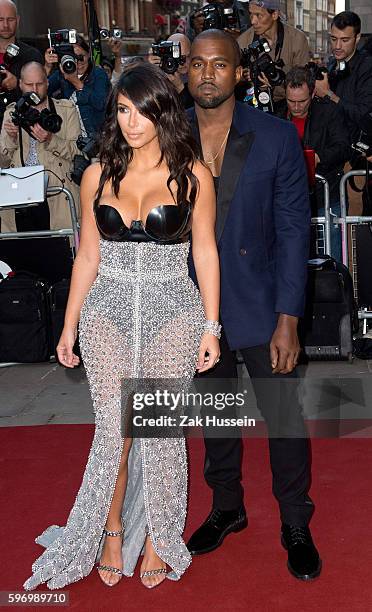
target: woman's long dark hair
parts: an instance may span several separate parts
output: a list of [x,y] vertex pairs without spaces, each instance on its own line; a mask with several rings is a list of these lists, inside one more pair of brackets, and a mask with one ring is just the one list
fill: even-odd
[[94,204],[97,205],[100,199],[105,185],[110,181],[114,195],[118,198],[121,180],[125,177],[129,165],[133,158],[133,150],[125,140],[117,119],[118,107],[118,97],[120,93],[129,99],[143,116],[151,120],[156,129],[161,153],[159,165],[164,159],[169,169],[168,188],[172,196],[171,185],[173,180],[177,183],[176,205],[189,201],[192,207],[195,202],[199,183],[192,171],[193,165],[199,156],[198,146],[192,136],[188,120],[175,89],[166,76],[158,67],[144,62],[126,67],[109,98],[106,111],[106,118],[100,137],[100,151],[99,155],[102,171]]

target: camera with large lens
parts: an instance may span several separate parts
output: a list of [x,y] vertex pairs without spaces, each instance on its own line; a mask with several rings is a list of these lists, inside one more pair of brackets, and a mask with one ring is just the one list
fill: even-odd
[[10,70],[13,63],[16,58],[19,54],[20,50],[19,46],[11,42],[7,47],[3,57],[3,63],[0,64],[0,85],[6,77],[4,73],[5,70]]
[[324,80],[324,76],[327,72],[327,71],[326,67],[322,66],[320,66],[314,62],[309,61],[305,66],[306,69],[310,74],[313,80]]
[[174,74],[178,70],[179,66],[184,64],[186,60],[185,56],[181,56],[181,47],[179,42],[165,41],[158,44],[152,44],[152,54],[161,58],[160,67],[165,73],[170,74]]
[[227,29],[240,29],[240,22],[238,13],[235,7],[225,7],[218,3],[210,3],[198,10],[194,15],[202,15],[204,18],[203,30],[214,29],[218,29],[222,30]]
[[34,92],[29,92],[24,94],[16,103],[15,108],[11,115],[13,124],[22,128],[31,136],[31,127],[37,123],[45,130],[54,134],[60,131],[62,123],[62,118],[53,110],[45,108],[40,112],[35,108],[41,101],[38,95]]
[[265,75],[272,87],[283,84],[286,75],[282,69],[284,65],[283,60],[274,61],[269,54],[271,49],[266,39],[262,38],[253,42],[253,43],[246,48],[242,50],[242,66],[249,68],[252,76],[261,73]]
[[372,156],[372,111],[363,116],[360,122],[360,132],[359,137],[357,141],[351,145],[354,150],[368,157]]
[[81,153],[76,155],[73,160],[73,168],[71,174],[71,178],[74,182],[76,184],[80,186],[83,174],[86,169],[90,165],[93,158],[98,156],[99,148],[99,144],[97,140],[93,137],[89,136],[83,137],[84,136],[79,136],[76,143]]
[[263,38],[254,41],[248,47],[243,49],[241,55],[241,64],[243,68],[248,68],[253,86],[254,94],[251,98],[253,106],[267,112],[273,113],[274,111],[271,93],[270,89],[261,84],[259,79],[260,73],[264,74],[272,88],[283,83],[285,79],[285,74],[282,69],[284,65],[283,60],[274,61],[269,54],[271,50],[270,46],[267,40]]
[[57,54],[61,68],[67,74],[73,74],[77,69],[77,60],[74,51],[73,44],[76,44],[77,38],[77,31],[74,29],[63,29],[52,32],[48,29],[49,46],[52,48],[53,52]]

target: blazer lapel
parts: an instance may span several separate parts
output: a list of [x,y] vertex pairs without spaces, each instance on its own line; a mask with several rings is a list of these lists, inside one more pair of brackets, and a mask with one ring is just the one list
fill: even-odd
[[255,135],[254,132],[247,132],[240,135],[233,122],[227,142],[222,166],[218,192],[217,203],[216,238],[217,242],[220,240],[227,217],[230,205],[233,198],[241,171],[254,140]]
[[[253,143],[255,135],[253,131],[248,131],[240,135],[235,123],[239,126],[239,109],[236,108],[234,113],[233,120],[226,146],[220,177],[217,201],[216,240],[219,241],[222,235],[231,202],[233,198],[238,180],[243,166]],[[200,146],[202,152],[199,128],[196,114],[194,109],[190,109],[188,112],[191,123],[193,136]]]

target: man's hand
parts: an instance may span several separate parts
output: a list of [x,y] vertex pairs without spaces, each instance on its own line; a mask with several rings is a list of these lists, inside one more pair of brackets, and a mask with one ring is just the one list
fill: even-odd
[[123,41],[112,38],[111,37],[108,41],[108,45],[112,52],[115,57],[121,57],[121,53],[123,45]]
[[330,86],[329,88],[328,74],[323,72],[324,78],[323,80],[316,80],[315,85],[315,95],[321,98],[322,98],[329,94]]
[[5,77],[1,84],[1,88],[6,91],[10,91],[16,89],[18,84],[18,82],[17,77],[7,70],[1,70],[3,76],[4,75],[6,76]]
[[170,82],[172,82],[176,89],[179,94],[182,92],[185,86],[179,73],[176,71],[175,73],[171,74],[167,74],[167,76]]
[[16,143],[18,139],[19,129],[19,128],[13,124],[13,122],[8,120],[4,122],[3,126],[6,132]]
[[316,166],[320,163],[320,159],[317,153],[315,153],[315,166]]
[[271,86],[269,81],[265,74],[262,72],[260,72],[259,76],[258,74],[258,79],[261,85],[262,86],[267,89],[269,89]]
[[151,46],[148,51],[147,60],[148,58],[149,63],[159,66],[161,62],[161,60],[159,56],[154,55]]
[[35,125],[31,127],[31,131],[32,135],[38,142],[43,143],[49,143],[52,137],[52,133],[45,130],[37,123]]
[[298,318],[290,315],[280,314],[277,326],[270,343],[270,350],[272,370],[274,374],[278,373],[285,374],[291,373],[297,364],[300,351],[300,346],[297,333]]
[[47,75],[49,76],[55,64],[58,64],[59,60],[58,56],[53,50],[50,46],[45,52],[44,56],[45,62],[45,67]]

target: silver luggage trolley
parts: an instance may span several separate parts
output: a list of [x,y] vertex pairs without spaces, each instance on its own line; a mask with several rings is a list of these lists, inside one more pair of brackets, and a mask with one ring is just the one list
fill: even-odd
[[316,174],[315,177],[317,181],[323,185],[324,195],[324,204],[325,214],[321,217],[312,217],[311,224],[315,231],[315,249],[317,255],[331,255],[331,236],[330,232],[331,226],[330,200],[329,191],[329,185],[327,181],[323,176]]
[[[340,218],[334,219],[334,223],[340,224],[341,228],[342,242],[342,258],[343,264],[349,267],[349,226],[350,228],[351,247],[350,258],[350,266],[353,279],[354,289],[354,294],[358,307],[358,316],[363,322],[363,334],[367,333],[367,320],[372,318],[372,310],[368,308],[363,307],[360,303],[358,291],[358,269],[357,258],[356,235],[356,227],[359,225],[372,225],[372,216],[351,216],[347,215],[347,204],[346,185],[348,180],[353,176],[366,176],[366,170],[353,170],[345,174],[340,181],[340,194],[341,214]],[[372,170],[370,170],[368,175],[372,177]],[[372,260],[372,251],[371,253],[371,262]]]

